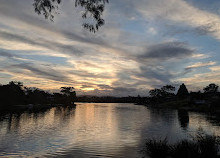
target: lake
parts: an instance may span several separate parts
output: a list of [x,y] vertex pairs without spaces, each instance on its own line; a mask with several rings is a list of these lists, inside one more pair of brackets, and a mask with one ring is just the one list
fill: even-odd
[[0,117],[0,157],[74,157],[78,158],[89,157],[141,157],[140,151],[146,138],[154,138],[158,139],[167,137],[168,141],[172,143],[184,138],[191,139],[193,134],[198,130],[202,130],[206,133],[220,135],[220,126],[207,116],[203,114],[174,110],[154,109],[143,106],[126,103],[75,103],[78,105],[74,108],[62,107],[55,107],[43,112],[36,113],[8,114]]

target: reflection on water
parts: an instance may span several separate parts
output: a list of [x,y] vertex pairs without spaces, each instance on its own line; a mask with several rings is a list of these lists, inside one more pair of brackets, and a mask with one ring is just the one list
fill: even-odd
[[206,132],[214,132],[219,135],[220,127],[208,122],[203,115],[199,114],[172,110],[167,110],[149,109],[143,106],[139,106],[131,104],[105,103],[78,103],[76,108],[62,107],[56,107],[44,112],[36,113],[9,114],[0,118],[0,157],[15,157],[19,156],[36,157],[120,157],[141,157],[140,152],[141,147],[144,143],[145,138],[160,138],[167,137],[169,141],[175,141],[182,138],[187,138],[192,133],[196,131],[199,127],[203,128]]
[[178,119],[182,128],[185,129],[187,129],[189,122],[189,116],[188,111],[184,110],[178,110]]

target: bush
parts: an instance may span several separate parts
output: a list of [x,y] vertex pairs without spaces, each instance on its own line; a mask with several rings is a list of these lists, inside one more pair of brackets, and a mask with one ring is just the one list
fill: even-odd
[[199,153],[201,157],[202,158],[216,158],[218,155],[219,147],[220,143],[219,139],[220,141],[219,137],[218,137],[214,135],[210,136],[212,135],[197,134],[196,138],[195,139],[196,142],[198,147],[199,147]]
[[144,156],[149,156],[152,158],[203,158],[216,158],[220,157],[218,154],[219,151],[220,139],[218,136],[213,135],[209,135],[198,133],[193,139],[193,141],[187,140],[183,140],[176,143],[172,145],[167,144],[167,139],[162,140],[150,139],[146,141],[144,149],[142,151],[144,154]]
[[179,142],[172,146],[171,149],[170,153],[171,157],[176,158],[199,158],[198,153],[198,147],[194,142],[186,140],[183,140]]
[[145,146],[146,144],[145,148],[146,147],[143,151],[144,154],[146,155],[146,154],[150,156],[152,158],[167,157],[169,155],[170,147],[167,143],[167,139],[165,138],[164,140],[160,140],[152,139],[147,140]]

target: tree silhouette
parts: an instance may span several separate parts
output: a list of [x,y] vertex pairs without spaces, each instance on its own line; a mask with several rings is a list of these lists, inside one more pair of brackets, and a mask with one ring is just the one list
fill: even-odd
[[203,89],[205,93],[214,93],[218,91],[218,87],[220,87],[214,83],[212,83],[210,84]]
[[50,95],[50,94],[44,91],[37,88],[30,88],[26,87],[24,88],[25,90],[26,95],[27,99],[28,104],[29,103],[40,104],[47,103],[49,102],[48,98]]
[[[95,33],[105,22],[103,18],[101,17],[104,10],[105,3],[108,3],[108,0],[75,0],[75,7],[81,6],[80,7],[84,8],[84,12],[82,14],[82,18],[87,19],[87,18],[91,19],[87,22],[83,23],[83,27],[87,29],[91,32],[93,32]],[[33,6],[34,4],[35,12],[38,14],[43,14],[46,19],[50,19],[52,22],[54,18],[54,14],[55,14],[58,7],[62,1],[63,0],[34,0]]]
[[76,92],[72,90],[74,90],[74,87],[62,87],[60,88],[62,93],[65,95],[69,96],[74,94]]
[[156,89],[156,88],[149,91],[150,96],[155,98],[156,96],[156,98],[163,97],[167,97],[172,96],[175,94],[173,92],[175,91],[175,87],[171,85],[168,85],[164,86],[160,89]]
[[61,93],[65,94],[64,95],[64,100],[66,101],[63,101],[67,104],[73,103],[76,97],[76,92],[74,91],[74,87],[61,87],[60,90],[61,88]]
[[162,96],[162,94],[160,89],[155,89],[157,88],[150,90],[149,93],[151,97],[157,97],[157,98]]
[[165,85],[167,86],[163,86],[161,89],[162,93],[162,96],[170,96],[174,95],[175,87],[171,85]]
[[[22,82],[14,81],[12,81],[5,85],[1,85],[0,83],[0,114],[2,110],[3,111],[12,110],[17,108],[17,105],[24,105],[33,104],[38,106],[43,105],[59,104],[66,105],[73,104],[76,99],[76,92],[75,92],[73,87],[61,87],[61,93],[56,93],[52,94],[43,90],[33,87],[25,87]],[[19,108],[24,110],[28,107],[23,107],[23,106]],[[48,107],[50,106],[45,106]]]
[[10,81],[12,82],[8,82],[10,83],[6,85],[2,85],[0,88],[0,106],[1,104],[3,105],[7,105],[22,104],[24,102],[25,94],[23,90],[23,84],[22,82],[14,81]]
[[189,93],[184,83],[181,85],[180,86],[178,90],[177,95],[177,96],[181,97],[185,97],[188,96]]

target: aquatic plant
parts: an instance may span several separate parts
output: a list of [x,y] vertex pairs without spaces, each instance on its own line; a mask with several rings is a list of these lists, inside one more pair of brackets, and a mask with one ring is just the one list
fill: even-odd
[[168,142],[166,138],[161,140],[151,139],[146,140],[145,146],[142,151],[142,152],[144,156],[148,156],[152,158],[203,158],[216,158],[220,157],[220,155],[218,155],[220,143],[220,137],[213,134],[214,135],[209,135],[202,133],[198,132],[193,138],[192,140],[182,140],[174,144],[168,144]]

